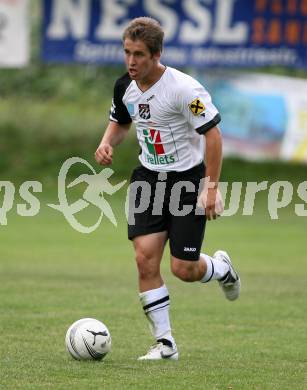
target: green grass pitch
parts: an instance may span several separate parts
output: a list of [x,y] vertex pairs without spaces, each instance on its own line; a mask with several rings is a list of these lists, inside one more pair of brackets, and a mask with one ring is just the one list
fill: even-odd
[[[187,284],[176,279],[170,274],[167,249],[163,262],[163,273],[170,292],[172,327],[180,352],[180,361],[138,362],[136,358],[145,352],[152,342],[147,323],[138,300],[136,271],[131,244],[126,237],[126,226],[123,214],[123,198],[111,198],[119,224],[117,229],[104,218],[99,229],[90,235],[80,234],[72,229],[61,214],[47,207],[41,198],[41,213],[35,217],[21,217],[12,211],[8,215],[8,226],[0,226],[0,327],[1,331],[0,356],[0,388],[9,389],[230,389],[307,389],[307,254],[307,228],[306,217],[295,217],[293,205],[282,212],[280,220],[270,221],[264,202],[258,203],[254,217],[233,216],[208,223],[204,249],[209,255],[219,248],[228,250],[241,275],[242,283],[242,295],[237,302],[226,302],[216,282],[206,286],[199,283]],[[71,323],[83,317],[94,317],[106,323],[112,335],[112,351],[103,362],[75,362],[65,351],[64,336]],[[90,223],[96,222],[97,210],[90,206],[83,217]]]

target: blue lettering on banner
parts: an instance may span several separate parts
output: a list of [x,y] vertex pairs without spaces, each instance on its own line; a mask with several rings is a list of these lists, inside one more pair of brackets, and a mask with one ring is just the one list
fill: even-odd
[[43,57],[44,61],[108,64],[123,63],[122,34],[125,27],[131,19],[144,15],[152,16],[160,22],[165,32],[165,48],[161,59],[170,65],[181,66],[209,67],[218,66],[256,66],[279,65],[302,67],[307,67],[307,53],[305,49],[307,42],[307,6],[303,7],[304,0],[293,2],[296,6],[287,6],[282,2],[269,2],[254,0],[213,0],[206,2],[200,0],[188,1],[174,0],[168,3],[162,0],[132,0],[128,1],[116,0],[44,0],[43,43]]

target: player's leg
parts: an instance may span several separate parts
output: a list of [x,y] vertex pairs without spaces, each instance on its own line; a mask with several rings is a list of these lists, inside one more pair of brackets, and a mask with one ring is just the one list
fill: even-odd
[[201,257],[207,266],[207,271],[201,280],[202,283],[206,283],[212,280],[218,280],[220,286],[226,298],[231,301],[235,300],[240,296],[241,282],[240,277],[234,268],[230,258],[227,252],[218,249],[212,257],[205,254],[201,254]]
[[230,269],[229,264],[223,261],[220,256],[217,258],[215,254],[212,258],[208,255],[200,253],[198,260],[191,259],[187,260],[173,256],[171,256],[171,269],[174,275],[180,279],[187,282],[201,281],[201,282],[205,283],[209,282],[213,280],[220,280],[224,278]]
[[166,241],[167,241],[167,231],[137,236],[132,240],[135,252],[135,256],[138,272],[139,289],[140,293],[150,290],[159,288],[164,284],[160,272],[160,265]]
[[241,283],[238,273],[235,270],[227,252],[219,250],[212,257],[206,254],[201,253],[197,261],[191,260],[185,260],[172,256],[171,257],[171,267],[173,274],[183,281],[190,282],[199,281],[203,283],[207,283],[214,280],[218,281],[227,299],[232,301],[238,298],[240,293]]
[[[204,215],[197,215],[195,211],[197,199],[197,192],[182,192],[180,201],[182,205],[193,205],[193,210],[185,216],[176,215],[171,215],[169,222],[169,238],[171,257],[171,269],[174,275],[184,281],[189,282],[199,281],[206,283],[217,279],[227,299],[234,300],[238,298],[240,291],[240,278],[234,269],[230,259],[227,253],[223,251],[217,251],[212,257],[208,255],[200,253],[205,231],[206,223],[206,219]],[[195,176],[191,175],[190,181],[195,183]]]
[[229,265],[219,258],[211,257],[208,255],[200,253],[204,237],[206,224],[205,216],[192,214],[180,217],[172,217],[169,235],[169,239],[171,256],[171,269],[174,275],[183,281],[190,282],[198,281],[207,282],[211,280],[218,280],[224,277],[229,270]]
[[207,263],[200,258],[200,253],[206,226],[206,218],[202,215],[196,215],[193,213],[183,216],[172,216],[170,221],[169,232],[169,241],[171,257],[171,270],[174,275],[180,279],[187,282],[192,282],[201,280],[207,271]]
[[155,338],[157,343],[149,350],[147,354],[139,358],[141,360],[158,360],[163,358],[174,359],[178,359],[178,353],[175,342],[172,336],[169,315],[169,294],[167,288],[164,283],[160,273],[160,265],[167,237],[167,232],[154,233],[135,237],[133,240],[138,271],[139,282],[140,300],[145,314],[149,322],[152,333]]
[[[155,199],[161,193],[156,191],[156,186],[158,179],[158,173],[150,171],[143,167],[139,167],[134,170],[130,181],[137,186],[144,183],[145,192],[137,190],[137,192],[130,191],[129,206],[129,216],[135,217],[128,221],[128,238],[133,241],[135,252],[139,278],[140,300],[145,314],[149,322],[152,333],[156,340],[156,345],[148,351],[146,355],[141,357],[140,359],[152,360],[165,358],[174,359],[178,359],[178,354],[174,340],[172,336],[169,315],[169,294],[160,273],[160,264],[166,241],[168,237],[167,230],[167,223],[163,212],[164,208],[161,209],[161,213],[152,212],[154,203],[164,204],[163,194],[161,194],[161,199]],[[140,207],[144,196],[149,196],[145,191],[150,191],[150,201],[147,207]]]
[[239,275],[234,268],[227,252],[219,250],[212,257],[206,254],[199,253],[197,260],[192,256],[188,260],[185,254],[174,250],[174,247],[180,246],[179,242],[176,238],[175,242],[170,239],[171,253],[175,253],[176,255],[171,254],[171,269],[174,275],[183,281],[190,282],[199,281],[203,283],[207,283],[214,280],[217,280],[224,293],[224,294],[227,299],[232,301],[237,299],[240,294],[241,283]]

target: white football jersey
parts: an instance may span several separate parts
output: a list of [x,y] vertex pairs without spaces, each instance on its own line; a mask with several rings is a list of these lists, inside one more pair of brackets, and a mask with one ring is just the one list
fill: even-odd
[[158,171],[185,171],[201,163],[204,159],[204,133],[218,124],[221,119],[216,107],[212,103],[210,95],[200,83],[190,76],[171,67],[167,67],[159,80],[144,92],[140,90],[135,80],[131,80],[128,74],[117,80],[114,90],[114,96],[109,119],[123,125],[134,121],[136,128],[137,136],[141,149],[139,158],[142,165],[151,170]]

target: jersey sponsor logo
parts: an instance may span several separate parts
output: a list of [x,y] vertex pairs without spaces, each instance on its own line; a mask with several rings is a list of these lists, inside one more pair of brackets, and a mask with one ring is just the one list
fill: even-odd
[[161,135],[159,130],[151,129],[148,130],[144,129],[143,132],[145,138],[145,142],[147,146],[148,150],[150,154],[155,154],[159,155],[161,154],[165,154],[164,148],[161,139]]
[[173,163],[176,161],[174,154],[166,154],[161,138],[161,134],[159,130],[151,129],[144,129],[143,132],[144,137],[147,148],[149,154],[146,154],[146,159],[148,163],[158,165],[163,164],[161,165]]
[[199,98],[194,99],[189,105],[190,110],[193,114],[197,116],[204,112],[205,110],[205,106],[201,101]]
[[141,118],[145,119],[149,119],[151,117],[150,112],[150,108],[149,104],[139,104],[139,114]]

